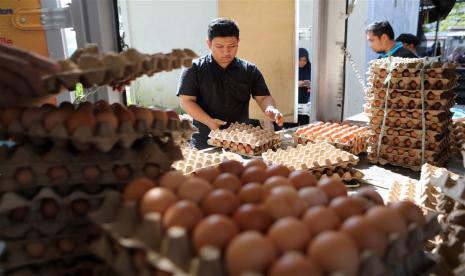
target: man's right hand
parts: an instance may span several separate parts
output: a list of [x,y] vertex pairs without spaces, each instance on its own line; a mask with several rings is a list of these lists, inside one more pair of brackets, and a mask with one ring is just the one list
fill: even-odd
[[213,119],[210,119],[207,125],[210,129],[211,130],[215,130],[219,128],[221,126],[226,124],[226,122],[221,120],[212,118]]

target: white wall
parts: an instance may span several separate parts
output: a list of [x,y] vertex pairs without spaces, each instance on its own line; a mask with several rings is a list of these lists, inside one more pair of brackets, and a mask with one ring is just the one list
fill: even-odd
[[[313,18],[313,0],[299,0],[298,2],[299,14],[299,22],[298,27],[301,28],[306,28],[311,27]],[[298,44],[299,48],[304,48],[308,50],[310,54],[311,53],[312,43],[311,38],[310,40],[304,39],[299,39]]]
[[[121,8],[122,18],[128,44],[144,53],[169,52],[174,48],[189,48],[200,56],[209,52],[206,43],[208,23],[218,16],[217,0],[185,0],[181,1],[159,0],[127,0],[122,2]],[[164,107],[174,108],[179,106],[176,91],[181,69],[170,72],[159,73],[151,77],[138,78],[131,86],[131,93],[136,93],[137,103],[148,105],[158,105]]]

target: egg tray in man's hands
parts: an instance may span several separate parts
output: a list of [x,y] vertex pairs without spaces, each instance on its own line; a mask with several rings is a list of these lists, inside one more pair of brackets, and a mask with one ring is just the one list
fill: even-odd
[[65,260],[73,260],[77,258],[90,255],[89,240],[98,236],[98,230],[95,226],[91,225],[86,227],[82,227],[78,230],[74,229],[68,229],[50,237],[38,237],[32,234],[16,241],[4,241],[5,247],[0,252],[0,264],[2,268],[2,272],[9,271],[26,266],[44,264],[52,261]]
[[87,150],[94,147],[101,151],[107,152],[117,145],[127,148],[131,147],[135,142],[149,135],[161,140],[172,139],[189,139],[195,130],[188,120],[179,121],[179,117],[174,111],[168,110],[164,111],[134,106],[127,108],[119,104],[110,105],[104,101],[100,101],[95,104],[87,102],[80,104],[76,107],[69,103],[64,103],[57,107],[47,104],[39,108],[27,108],[13,107],[0,110],[0,135],[5,139],[11,139],[18,143],[30,141],[39,146],[49,143],[66,146],[71,144],[79,150]]
[[38,187],[48,186],[57,187],[69,187],[74,184],[99,183],[98,185],[124,183],[134,176],[144,176],[154,179],[161,173],[169,169],[172,163],[182,158],[179,148],[170,141],[163,143],[147,138],[133,147],[128,149],[116,148],[107,153],[91,150],[79,152],[64,151],[62,147],[53,147],[47,150],[39,149],[31,144],[9,148],[0,148],[0,167],[2,174],[0,178],[1,184],[0,191],[5,192],[11,191],[34,190]]
[[281,140],[279,135],[272,130],[263,129],[259,127],[254,127],[251,125],[240,123],[233,123],[227,128],[210,131],[208,143],[213,146],[223,148],[239,154],[252,157],[260,154],[269,149],[275,149],[280,146]]
[[77,83],[82,83],[84,87],[90,87],[94,85],[115,85],[128,83],[130,81],[145,74],[151,76],[158,72],[169,71],[183,67],[190,67],[193,59],[197,56],[194,52],[188,49],[176,49],[168,54],[164,54],[160,53],[151,55],[147,54],[143,54],[132,48],[117,54],[112,52],[106,53],[99,53],[97,46],[90,46],[84,49],[79,49],[68,59],[58,61],[60,67],[60,71],[54,74],[43,77],[44,89],[50,93],[58,93],[63,86],[70,90],[74,90]]

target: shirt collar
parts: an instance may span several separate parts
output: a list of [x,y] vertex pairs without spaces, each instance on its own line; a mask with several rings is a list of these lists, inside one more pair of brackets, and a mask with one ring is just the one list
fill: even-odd
[[397,42],[394,47],[390,49],[387,53],[381,54],[380,54],[379,58],[385,58],[391,56],[398,50],[403,47],[402,43],[401,42]]
[[[239,65],[239,61],[237,57],[235,57],[232,61],[224,70],[232,68],[240,67]],[[214,59],[211,53],[209,53],[207,59],[208,57],[208,62],[217,66],[222,69],[223,69]]]

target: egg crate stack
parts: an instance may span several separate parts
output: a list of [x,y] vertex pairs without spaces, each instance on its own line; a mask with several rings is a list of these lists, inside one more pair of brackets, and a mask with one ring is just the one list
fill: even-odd
[[187,175],[188,174],[194,173],[199,170],[210,167],[219,165],[222,161],[227,160],[232,160],[243,161],[243,158],[236,154],[229,152],[215,153],[209,153],[203,152],[189,146],[186,146],[181,148],[183,159],[173,163],[172,167],[176,170],[180,171]]
[[[371,62],[368,74],[369,89],[367,90],[365,110],[369,118],[371,129],[369,144],[369,160],[375,163],[390,164],[406,167],[419,171],[423,161],[438,165],[442,164],[447,160],[449,152],[449,130],[451,123],[452,113],[448,110],[455,104],[455,95],[451,90],[457,86],[457,79],[454,64],[437,62],[431,62],[421,59],[389,58]],[[424,159],[422,161],[422,139],[425,134]],[[379,146],[379,139],[382,139],[381,146]],[[426,123],[423,129],[423,118]]]
[[298,144],[296,147],[289,147],[286,149],[279,149],[276,151],[269,150],[261,155],[265,162],[270,165],[275,164],[283,165],[296,170],[308,170],[318,177],[318,179],[323,178],[342,179],[340,180],[349,181],[363,178],[363,174],[359,171],[352,168],[358,163],[359,158],[352,154],[337,148],[327,143],[321,142],[317,143]]
[[465,271],[465,208],[464,201],[460,202],[449,196],[451,191],[448,188],[464,184],[460,182],[459,176],[443,168],[439,168],[428,164],[422,166],[421,178],[420,181],[424,183],[433,191],[432,196],[427,199],[436,212],[440,213],[438,219],[444,230],[431,242],[430,250],[442,258],[443,266],[442,264],[443,273],[447,273],[450,275],[462,275]]
[[46,93],[58,94],[63,86],[69,90],[74,90],[77,83],[81,83],[85,87],[90,87],[96,85],[112,85],[125,84],[143,75],[151,76],[156,73],[164,71],[169,71],[183,67],[190,67],[193,59],[197,57],[195,53],[188,49],[175,49],[170,53],[144,54],[137,51],[136,49],[130,48],[120,53],[100,53],[98,47],[94,45],[91,45],[86,48],[78,49],[69,59],[57,61],[60,66],[60,71],[52,75],[48,75],[43,78],[43,83]]
[[465,122],[462,118],[462,120],[454,120],[451,128],[450,137],[450,150],[453,155],[462,158],[462,153],[461,153],[464,148],[463,146],[465,143]]
[[418,181],[410,179],[402,182],[394,181],[390,187],[389,192],[388,198],[387,202],[396,202],[406,200],[413,202],[418,206],[423,207],[421,204],[422,189],[419,185]]
[[297,129],[293,135],[294,141],[300,144],[310,141],[314,142],[321,141],[329,143],[336,147],[351,153],[357,155],[363,152],[366,152],[367,146],[368,129],[364,127],[354,126],[348,124],[330,123],[316,122],[309,125]]
[[275,149],[279,147],[281,143],[281,137],[272,130],[263,129],[260,127],[254,127],[250,125],[242,123],[233,123],[227,128],[214,130],[210,132],[209,137],[208,144],[216,147],[220,147],[242,155],[254,157],[253,156],[259,155],[263,152],[269,149]]
[[116,146],[127,148],[131,147],[133,143],[149,135],[160,140],[172,139],[177,140],[189,140],[195,130],[188,120],[180,121],[176,112],[169,110],[165,111],[134,106],[127,108],[117,103],[110,106],[106,101],[100,101],[95,104],[84,102],[75,106],[66,102],[57,107],[47,104],[40,107],[25,108],[15,107],[0,109],[0,138],[7,139],[13,139],[17,144],[28,140],[38,146],[50,143],[65,146],[70,144],[79,150],[86,150],[93,147],[103,152],[107,152]]
[[[380,195],[373,191],[357,192],[354,197],[348,197],[345,185],[337,181],[324,181],[317,183],[308,171],[293,172],[281,166],[264,168],[256,161],[245,168],[228,160],[228,166],[220,164],[220,176],[225,173],[234,174],[246,183],[254,177],[256,182],[265,180],[264,186],[285,178],[292,183],[273,187],[265,198],[254,202],[252,197],[243,197],[238,193],[241,202],[251,204],[224,209],[226,200],[220,200],[221,205],[207,203],[219,190],[212,190],[201,197],[195,197],[191,194],[182,192],[187,184],[199,188],[197,177],[178,179],[183,175],[175,171],[169,173],[177,180],[170,183],[165,176],[161,178],[159,183],[162,188],[151,188],[142,182],[133,182],[128,185],[123,198],[119,195],[108,195],[101,209],[91,216],[105,233],[94,245],[95,252],[109,263],[121,275],[152,275],[158,273],[181,275],[244,275],[248,272],[258,275],[294,275],[299,266],[315,275],[327,275],[338,272],[345,275],[386,275],[390,273],[419,273],[431,264],[423,251],[423,245],[426,239],[435,235],[439,231],[436,217],[430,217],[425,220],[419,208],[410,203],[395,204],[389,207],[375,206],[383,203]],[[353,232],[347,220],[358,219],[366,219],[365,229],[396,221],[403,226],[388,238],[376,230],[373,239],[380,238],[382,245],[376,249],[372,245],[363,244],[369,231],[361,233]],[[381,210],[395,215],[388,219],[381,219],[374,214]],[[415,216],[408,216],[403,210],[414,208]],[[245,215],[248,208],[254,208],[254,214]],[[290,232],[288,224],[293,224],[296,228]],[[305,257],[306,244],[310,257]],[[234,212],[234,221],[229,218]],[[263,170],[261,174],[251,172]],[[177,201],[176,194],[183,200]],[[298,194],[291,186],[298,188]],[[261,206],[254,203],[263,201]],[[354,242],[362,248],[358,250]],[[327,253],[319,252],[318,247]]]

